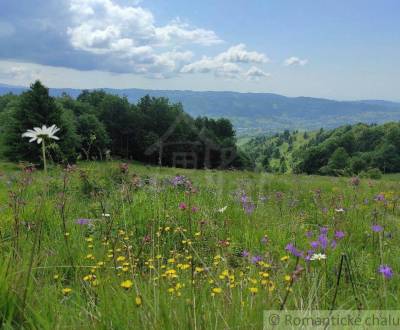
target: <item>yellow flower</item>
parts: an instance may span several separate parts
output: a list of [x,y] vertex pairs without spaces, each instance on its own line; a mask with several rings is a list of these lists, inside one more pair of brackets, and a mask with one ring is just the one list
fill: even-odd
[[119,256],[119,258],[118,256],[116,260],[119,262],[122,262],[126,260],[127,259],[123,256]]
[[291,276],[289,275],[285,275],[284,278],[285,281],[290,281],[291,280]]
[[169,269],[165,271],[164,276],[169,277],[167,278],[171,279],[179,277],[176,275],[176,270],[174,269]]
[[57,274],[56,273],[53,277],[54,280],[58,280],[59,279],[59,275]]
[[128,289],[132,288],[133,284],[134,283],[130,280],[126,280],[122,282],[121,282],[120,286],[123,288],[128,290]]
[[65,296],[70,294],[72,291],[72,289],[70,288],[63,288],[62,291],[63,295],[65,295]]
[[92,281],[96,279],[96,276],[92,274],[91,274],[84,276],[83,280],[86,281]]
[[216,287],[212,289],[212,293],[216,294],[220,294],[222,291],[222,289],[218,287]]
[[142,304],[142,300],[140,296],[138,296],[135,298],[135,302],[136,306],[140,306]]
[[200,267],[195,267],[195,272],[200,273],[204,271],[204,269]]
[[282,257],[279,259],[282,261],[287,261],[289,258],[290,257],[286,255]]
[[254,287],[250,287],[249,289],[252,294],[256,294],[258,292],[258,288]]
[[86,242],[93,242],[93,238],[92,237],[88,237],[87,239],[86,237]]

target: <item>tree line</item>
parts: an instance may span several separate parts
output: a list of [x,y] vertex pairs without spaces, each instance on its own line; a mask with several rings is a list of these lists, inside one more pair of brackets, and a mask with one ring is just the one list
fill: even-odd
[[400,122],[391,122],[382,125],[366,124],[347,125],[331,130],[322,129],[312,132],[286,131],[269,136],[258,136],[249,141],[245,147],[248,152],[252,151],[253,161],[263,170],[270,172],[286,173],[287,172],[338,176],[342,175],[347,176],[355,175],[378,178],[383,173],[391,173],[400,172]]
[[39,81],[35,81],[28,90],[20,95],[8,94],[0,97],[0,152],[3,158],[13,161],[28,161],[34,163],[41,163],[39,146],[21,138],[21,134],[27,130],[38,126],[55,124],[61,129],[59,133],[60,140],[47,146],[48,157],[58,163],[73,163],[79,159],[88,160],[102,160],[109,158],[131,159],[151,164],[170,166],[179,165],[176,158],[189,158],[184,160],[189,167],[205,167],[209,168],[226,167],[243,168],[249,166],[249,159],[237,149],[235,131],[230,121],[224,118],[218,119],[203,117],[193,118],[185,112],[181,103],[171,103],[168,99],[145,96],[135,104],[130,104],[127,98],[109,94],[102,90],[84,91],[75,99],[66,94],[59,97],[50,97],[48,89]]

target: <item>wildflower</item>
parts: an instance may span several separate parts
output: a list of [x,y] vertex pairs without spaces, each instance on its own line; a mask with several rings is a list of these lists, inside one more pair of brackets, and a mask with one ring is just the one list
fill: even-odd
[[60,278],[59,274],[55,274],[53,277],[54,280],[58,280]]
[[92,220],[91,219],[81,218],[79,219],[78,219],[74,222],[78,225],[87,225],[91,224]]
[[250,255],[250,254],[247,250],[243,250],[241,254],[242,257],[249,257]]
[[262,257],[260,256],[253,256],[251,259],[252,263],[256,264],[262,261]]
[[111,215],[107,213],[103,213],[102,216],[103,217],[107,218],[111,216]]
[[311,260],[318,260],[318,261],[326,259],[326,255],[325,254],[317,253],[318,254],[313,254],[310,259]]
[[178,209],[185,210],[187,209],[187,205],[183,202],[181,202],[178,207],[180,208]]
[[326,235],[328,232],[328,227],[321,227],[320,230],[320,234],[322,235]]
[[327,247],[328,243],[328,239],[326,235],[321,234],[318,239],[318,241],[322,249],[325,250]]
[[319,246],[319,242],[317,241],[312,241],[310,244],[313,249],[317,249]]
[[191,211],[194,213],[198,212],[199,211],[199,207],[193,206],[195,207],[192,207]]
[[285,249],[293,255],[297,257],[301,257],[302,256],[302,252],[297,249],[292,243],[289,243],[286,247]]
[[224,213],[226,211],[227,207],[228,206],[225,206],[219,209],[218,210],[219,213]]
[[342,208],[337,208],[336,207],[335,212],[340,213],[342,213],[346,211]]
[[138,295],[135,299],[135,302],[136,306],[140,306],[142,303],[142,298],[139,296]]
[[387,265],[380,265],[379,270],[378,270],[386,279],[390,279],[393,275],[393,272],[391,267]]
[[126,280],[122,282],[121,282],[120,286],[125,289],[128,290],[131,288],[132,288],[133,284],[134,283],[130,280]]
[[30,138],[29,143],[37,141],[38,144],[41,144],[44,139],[47,138],[56,140],[60,139],[55,135],[60,129],[55,125],[48,127],[45,125],[43,125],[42,128],[36,127],[32,130],[31,129],[22,134],[22,137],[26,137]]
[[289,275],[285,275],[284,278],[284,280],[288,282],[291,281],[291,276]]
[[250,287],[249,289],[252,294],[256,294],[258,292],[258,288],[254,287]]
[[222,289],[218,287],[216,287],[212,289],[212,293],[217,294],[218,294],[222,293]]
[[289,258],[290,257],[286,255],[282,257],[279,259],[282,261],[287,261]]
[[385,201],[385,197],[383,193],[378,194],[377,196],[375,196],[374,200],[377,201]]
[[268,238],[266,235],[262,237],[261,242],[263,244],[267,244],[269,239]]
[[46,152],[46,148],[45,143],[46,139],[60,140],[59,139],[55,134],[60,130],[55,124],[49,127],[43,124],[42,128],[36,127],[33,128],[33,130],[27,130],[24,134],[23,132],[22,137],[25,137],[30,138],[29,142],[35,142],[35,140],[38,144],[42,144],[42,153],[44,168],[44,169],[47,174]]
[[383,229],[383,227],[377,224],[373,224],[371,228],[373,232],[377,232],[377,233],[382,231]]
[[310,230],[308,231],[307,231],[305,235],[307,238],[311,238],[313,236],[313,232]]
[[345,237],[345,233],[342,231],[336,231],[335,234],[335,238],[340,239],[344,238]]
[[72,291],[72,289],[67,287],[68,288],[64,288],[61,290],[64,296],[65,296],[69,295]]

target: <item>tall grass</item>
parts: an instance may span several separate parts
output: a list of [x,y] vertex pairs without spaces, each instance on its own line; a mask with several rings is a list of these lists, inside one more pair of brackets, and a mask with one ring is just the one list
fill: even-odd
[[[400,305],[397,295],[399,288],[399,200],[400,184],[396,176],[378,181],[351,181],[347,178],[260,174],[248,172],[174,169],[92,162],[79,164],[76,168],[49,168],[49,177],[40,172],[17,168],[11,164],[0,164],[0,321],[4,328],[49,329],[74,328],[125,329],[129,328],[180,329],[259,329],[262,324],[262,311],[266,309],[398,309]],[[311,242],[327,238],[327,248],[317,247],[314,252],[326,254],[326,259],[309,261],[306,257]],[[386,279],[378,270],[381,265],[389,265],[393,270],[394,276]],[[286,248],[290,242],[303,256],[297,257]],[[382,225],[383,231],[375,232],[370,228],[374,224]],[[334,238],[338,231],[345,233],[343,238]],[[176,175],[186,176],[177,181]]]

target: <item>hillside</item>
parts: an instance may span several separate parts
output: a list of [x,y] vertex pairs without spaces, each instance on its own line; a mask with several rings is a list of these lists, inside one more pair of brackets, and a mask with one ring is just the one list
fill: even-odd
[[381,173],[393,173],[400,172],[400,123],[393,122],[380,125],[368,125],[364,124],[348,125],[326,131],[322,130],[311,132],[286,131],[272,136],[260,136],[252,139],[240,147],[253,156],[254,161],[260,167],[269,171],[282,173],[289,172],[329,175],[361,175],[378,177]]
[[[359,122],[370,123],[381,123],[400,120],[400,103],[377,100],[353,101],[337,101],[319,98],[305,97],[287,97],[280,95],[268,93],[255,93],[179,91],[133,89],[111,89],[105,88],[105,92],[122,96],[126,96],[131,103],[135,103],[146,94],[157,97],[167,97],[172,102],[181,102],[185,110],[192,116],[226,117],[232,121],[239,135],[260,133],[267,132],[271,133],[280,132],[286,129],[293,130],[315,130],[321,128],[333,128],[347,124],[355,124]],[[56,96],[66,93],[73,97],[77,97],[82,90],[76,89],[56,89],[50,89],[51,95]],[[19,94],[26,88],[5,85],[0,85],[0,95],[11,92]]]

